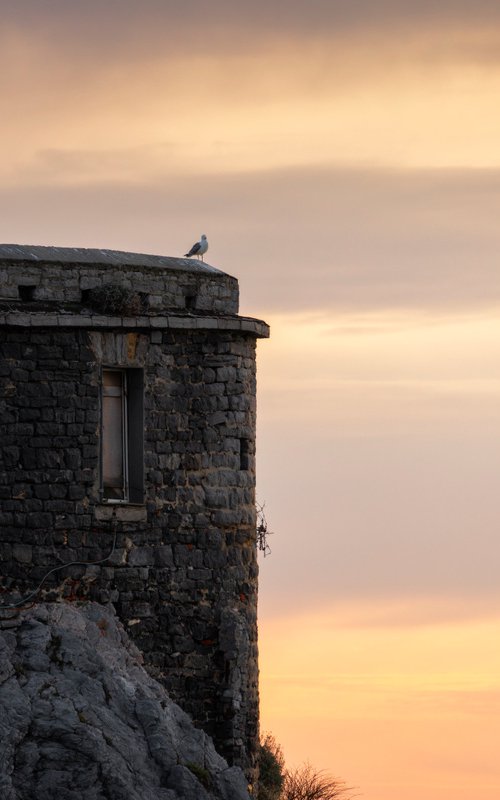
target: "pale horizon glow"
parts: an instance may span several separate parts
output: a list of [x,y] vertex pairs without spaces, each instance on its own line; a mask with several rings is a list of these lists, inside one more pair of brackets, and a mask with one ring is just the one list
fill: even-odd
[[[277,619],[267,626],[264,637],[262,666],[267,678],[262,701],[272,719],[278,720],[281,728],[288,731],[287,760],[298,767],[303,763],[311,736],[316,741],[315,761],[320,769],[337,754],[347,766],[352,782],[361,788],[368,774],[371,785],[370,798],[382,800],[392,788],[396,789],[395,766],[400,759],[406,764],[404,797],[408,800],[420,800],[422,793],[451,792],[462,800],[481,790],[488,791],[496,786],[498,756],[495,735],[496,717],[500,711],[500,647],[497,634],[500,618],[492,616],[466,623],[462,622],[413,626],[404,623],[387,627],[382,623],[358,627],[342,626],[342,619],[349,609],[333,609],[294,619]],[[479,734],[484,743],[478,764],[471,758]],[[366,673],[359,670],[361,652],[369,654],[370,669]],[[379,736],[391,751],[387,758],[379,759]],[[311,680],[310,660],[321,665]],[[358,755],[360,751],[369,755],[360,762]],[[398,729],[397,741],[392,737],[391,730]],[[327,731],[327,737],[318,736],[318,731]],[[302,631],[299,638],[296,634],[298,625]]]

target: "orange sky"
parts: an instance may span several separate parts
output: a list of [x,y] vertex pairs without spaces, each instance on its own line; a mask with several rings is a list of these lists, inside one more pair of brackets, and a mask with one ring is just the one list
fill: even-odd
[[499,793],[498,743],[500,702],[498,573],[499,369],[499,326],[494,314],[435,316],[383,312],[332,319],[322,314],[273,318],[274,342],[260,351],[260,483],[267,491],[268,513],[276,533],[269,541],[274,553],[261,564],[261,617],[262,725],[282,739],[288,759],[298,764],[307,758],[345,777],[373,800],[451,797],[469,800],[478,795],[492,800]]
[[258,495],[266,505],[273,555],[262,560],[260,606],[262,726],[275,734],[291,764],[305,759],[342,777],[368,800],[497,800],[500,782],[496,745],[499,735],[499,623],[500,321],[500,149],[500,7],[490,0],[396,1],[297,0],[243,3],[226,0],[115,0],[69,3],[65,0],[19,0],[1,5],[0,82],[3,97],[0,174],[0,239],[5,242],[100,247],[178,255],[204,231],[210,242],[208,262],[240,278],[242,310],[272,324],[272,339],[259,345]]
[[[397,796],[417,800],[423,796],[460,798],[493,797],[498,787],[498,715],[500,711],[500,650],[498,635],[499,616],[467,623],[415,624],[356,621],[356,608],[326,608],[319,612],[290,619],[277,618],[264,627],[262,638],[262,664],[266,678],[262,699],[268,718],[286,734],[288,756],[300,763],[313,746],[315,762],[322,764],[342,763],[344,774],[374,800]],[[297,636],[297,625],[302,625],[302,634]]]

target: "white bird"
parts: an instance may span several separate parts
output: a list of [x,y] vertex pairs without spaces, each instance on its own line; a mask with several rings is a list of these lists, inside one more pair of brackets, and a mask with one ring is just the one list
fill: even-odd
[[206,235],[202,233],[200,240],[193,245],[189,252],[185,254],[185,257],[197,256],[199,258],[200,256],[203,262],[203,255],[207,252],[208,248],[208,243]]

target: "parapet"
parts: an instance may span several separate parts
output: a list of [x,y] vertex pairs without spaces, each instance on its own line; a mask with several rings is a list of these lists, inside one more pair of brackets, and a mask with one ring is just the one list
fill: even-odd
[[225,315],[237,315],[239,306],[239,292],[237,279],[203,262],[183,258],[131,253],[113,250],[33,246],[0,244],[0,298],[14,302],[20,301],[56,305],[62,309],[77,305],[86,308],[92,290],[119,285],[137,296],[146,315],[167,312]]

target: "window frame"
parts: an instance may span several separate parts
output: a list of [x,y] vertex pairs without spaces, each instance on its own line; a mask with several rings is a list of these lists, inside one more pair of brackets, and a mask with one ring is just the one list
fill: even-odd
[[[102,365],[101,369],[100,392],[100,494],[102,502],[114,504],[144,504],[144,390],[143,369]],[[107,444],[104,426],[104,406],[106,396],[105,373],[118,373],[121,377],[121,409],[120,414],[122,475],[121,476],[121,488],[105,483],[105,449]],[[106,492],[118,488],[121,496],[106,496]]]

